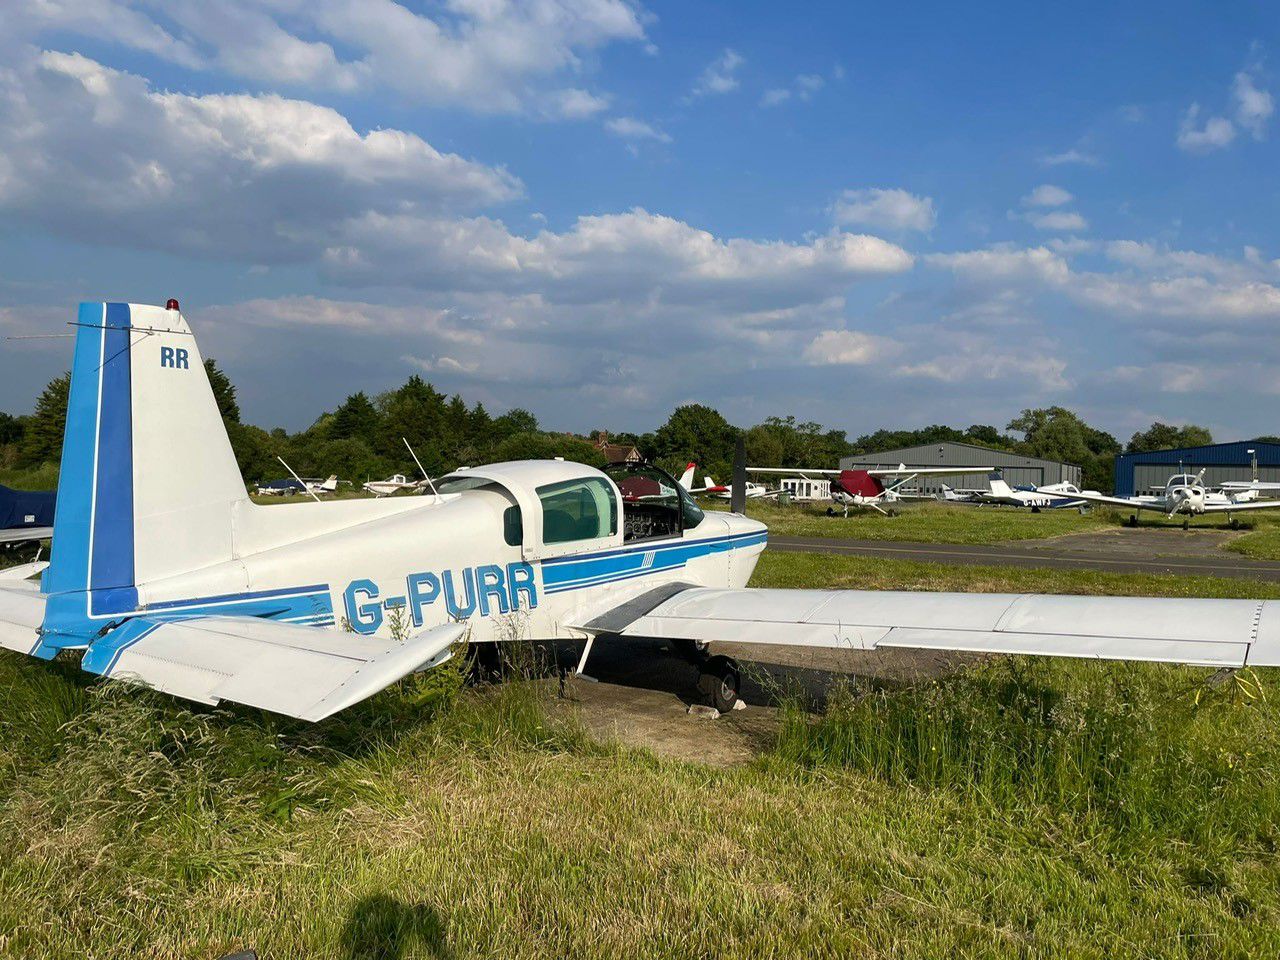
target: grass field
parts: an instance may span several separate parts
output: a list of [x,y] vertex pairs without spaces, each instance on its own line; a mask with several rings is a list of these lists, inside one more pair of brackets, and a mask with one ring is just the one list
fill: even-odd
[[[1003,659],[937,682],[889,691],[847,686],[818,718],[788,706],[775,748],[747,766],[718,770],[591,742],[574,722],[549,720],[542,687],[520,681],[482,690],[461,689],[446,668],[315,727],[248,710],[192,710],[164,696],[91,683],[74,666],[38,664],[0,651],[0,956],[204,958],[252,945],[266,958],[526,957],[1255,957],[1280,955],[1280,715],[1268,673],[1206,687],[1204,670]],[[758,584],[1169,594],[1278,596],[1277,587],[1240,581],[936,566],[912,562],[765,554]]]
[[[1225,548],[1255,559],[1266,560],[1280,560],[1280,516],[1263,512],[1250,518],[1254,525],[1254,530],[1230,541]],[[1280,514],[1280,509],[1275,513]]]
[[[959,543],[990,543],[1008,540],[1049,538],[1071,533],[1110,528],[1119,524],[1120,518],[1107,510],[1091,511],[1083,515],[1074,510],[1052,510],[1034,514],[1027,510],[1013,508],[956,506],[927,501],[901,506],[897,517],[887,517],[873,511],[851,511],[849,517],[826,515],[826,505],[793,504],[786,506],[763,500],[752,500],[747,503],[747,515],[767,523],[774,535]],[[713,509],[728,509],[724,500],[706,504]]]

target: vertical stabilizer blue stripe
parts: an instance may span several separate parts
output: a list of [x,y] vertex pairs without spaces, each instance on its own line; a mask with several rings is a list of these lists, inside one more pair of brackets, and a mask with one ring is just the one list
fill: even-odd
[[99,377],[102,354],[102,329],[104,307],[102,303],[82,303],[79,308],[77,330],[59,479],[59,494],[56,505],[51,562],[43,577],[42,590],[52,594],[86,589],[88,582],[88,547],[90,539],[90,515],[93,484]]
[[116,594],[121,589],[132,590],[134,582],[133,474],[130,330],[130,312],[127,304],[109,303],[106,307],[106,330],[104,334],[96,465],[96,494],[94,499],[90,567],[92,591],[113,591],[111,595],[95,594],[95,613],[110,596],[109,609],[133,609],[136,605],[136,590],[133,599]]

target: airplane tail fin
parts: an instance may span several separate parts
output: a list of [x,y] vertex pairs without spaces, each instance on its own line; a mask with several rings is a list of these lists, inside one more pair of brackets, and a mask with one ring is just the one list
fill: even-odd
[[1003,477],[1001,473],[994,472],[989,475],[989,482],[990,492],[994,495],[1007,497],[1012,496],[1013,491]]
[[173,300],[167,308],[123,303],[83,303],[79,311],[50,562],[41,587],[50,597],[45,630],[75,634],[96,620],[137,609],[137,583],[190,571],[232,558],[232,509],[248,496],[195,339]]
[[687,491],[691,490],[695,480],[695,474],[696,464],[693,462],[689,462],[685,470],[678,480],[680,486]]

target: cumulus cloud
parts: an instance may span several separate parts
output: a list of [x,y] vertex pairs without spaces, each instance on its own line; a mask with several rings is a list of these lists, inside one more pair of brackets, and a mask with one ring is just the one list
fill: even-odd
[[650,140],[662,143],[669,143],[673,141],[670,135],[648,123],[632,117],[617,117],[606,121],[605,127],[610,133],[623,139],[632,141],[643,140]]
[[325,272],[335,282],[359,285],[391,283],[428,288],[454,288],[533,292],[559,302],[627,302],[635,304],[716,304],[738,310],[763,310],[823,300],[841,291],[861,277],[897,273],[912,267],[912,257],[901,248],[874,237],[833,232],[805,243],[720,238],[675,219],[636,209],[626,213],[580,217],[568,232],[542,231],[530,239],[512,233],[499,221],[481,217],[453,220],[372,214],[353,223],[344,244],[325,251]]
[[583,72],[585,55],[613,43],[646,41],[638,9],[624,0],[540,0],[535,5],[504,0],[456,0],[421,13],[393,0],[318,0],[312,3],[275,0],[224,0],[216,5],[200,0],[168,0],[162,5],[145,0],[56,0],[27,5],[5,26],[14,32],[66,31],[131,47],[197,69],[215,69],[261,83],[320,89],[355,90],[391,89],[410,99],[493,112],[529,110],[546,116],[558,101],[569,118],[578,117],[591,105],[577,88],[556,89],[560,78]]
[[1256,141],[1264,139],[1267,124],[1274,111],[1274,100],[1270,93],[1259,86],[1253,68],[1248,68],[1235,74],[1231,91],[1231,99],[1234,106],[1234,120],[1222,115],[1202,116],[1200,104],[1193,102],[1182,117],[1177,138],[1177,145],[1186,152],[1203,153],[1226,148],[1235,141],[1238,129],[1248,131]]
[[1067,211],[1052,211],[1045,213],[1028,215],[1028,221],[1039,230],[1062,232],[1079,231],[1087,229],[1088,225],[1087,220],[1077,212]]
[[927,232],[935,225],[936,215],[932,198],[915,195],[901,189],[872,189],[846,190],[837,199],[830,209],[834,220],[839,225],[858,225],[898,232],[912,231]]
[[1241,127],[1246,128],[1258,141],[1264,138],[1266,125],[1274,110],[1274,102],[1270,93],[1257,87],[1252,75],[1245,70],[1236,74],[1233,87],[1233,95],[1236,105],[1236,118]]
[[998,245],[984,249],[927,255],[925,259],[929,264],[949,270],[968,279],[986,283],[1022,283],[1031,282],[1056,286],[1063,284],[1069,279],[1071,272],[1066,260],[1060,255],[1047,247],[1019,248],[1007,245]]
[[723,53],[708,65],[698,77],[691,92],[691,96],[695,98],[729,93],[737,89],[740,84],[737,73],[746,60],[733,49],[726,48]]
[[1180,148],[1188,152],[1206,152],[1227,147],[1235,140],[1236,128],[1231,121],[1221,116],[1210,116],[1200,121],[1201,109],[1199,103],[1193,103],[1184,115],[1179,128],[1177,143]]
[[1073,195],[1061,187],[1050,184],[1042,184],[1034,189],[1022,199],[1023,205],[1034,207],[1055,207],[1065,205],[1073,199]]
[[766,89],[759,102],[761,107],[770,107],[779,105],[793,98],[802,101],[808,101],[826,85],[826,78],[819,74],[810,73],[796,76],[789,86]]
[[143,78],[105,67],[81,55],[46,52],[0,74],[0,211],[74,238],[267,263],[305,259],[334,241],[350,218],[375,210],[443,213],[496,204],[521,195],[521,182],[504,170],[438,151],[416,135],[389,129],[358,133],[339,112],[307,102],[268,95],[188,95],[153,91]]
[[818,366],[843,365],[863,365],[882,358],[891,352],[896,345],[892,340],[858,331],[844,329],[821,331],[806,347],[802,356],[806,363]]

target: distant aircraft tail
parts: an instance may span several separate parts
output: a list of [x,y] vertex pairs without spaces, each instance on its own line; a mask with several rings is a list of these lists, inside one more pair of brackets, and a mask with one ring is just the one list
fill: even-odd
[[687,491],[691,490],[695,481],[695,474],[696,464],[693,462],[689,462],[685,470],[678,480],[681,487]]

